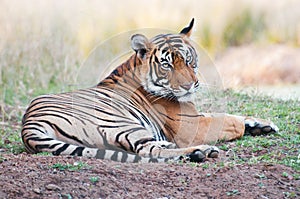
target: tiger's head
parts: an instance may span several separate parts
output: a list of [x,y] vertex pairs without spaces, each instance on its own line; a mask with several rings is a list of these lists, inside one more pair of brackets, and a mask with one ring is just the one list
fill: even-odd
[[200,85],[196,76],[198,65],[197,54],[189,39],[194,22],[193,18],[188,27],[184,28],[179,34],[164,34],[158,35],[149,40],[143,35],[139,34],[133,35],[131,39],[132,48],[136,52],[136,56],[142,66],[140,70],[142,70],[141,75],[141,79],[142,85],[146,91],[160,97],[162,97],[183,102],[192,101],[192,95]]

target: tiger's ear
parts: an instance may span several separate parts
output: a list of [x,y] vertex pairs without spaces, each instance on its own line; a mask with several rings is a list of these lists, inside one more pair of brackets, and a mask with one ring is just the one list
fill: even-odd
[[187,36],[188,37],[190,37],[194,23],[194,19],[193,17],[188,27],[183,28],[180,33],[181,34],[183,34]]
[[136,34],[131,37],[131,46],[132,48],[137,54],[140,58],[144,58],[145,54],[149,51],[150,51],[151,47],[151,43],[149,41],[144,35],[140,34]]

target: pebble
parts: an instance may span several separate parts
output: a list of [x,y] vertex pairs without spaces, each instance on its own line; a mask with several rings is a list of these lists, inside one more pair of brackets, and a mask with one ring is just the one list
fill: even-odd
[[44,187],[48,190],[62,190],[60,189],[62,188],[57,185],[53,184],[49,184]]
[[34,192],[38,194],[41,194],[41,190],[38,188],[34,188],[33,191]]

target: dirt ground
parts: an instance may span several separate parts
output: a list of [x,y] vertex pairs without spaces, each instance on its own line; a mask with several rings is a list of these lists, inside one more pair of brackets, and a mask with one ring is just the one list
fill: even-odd
[[[221,152],[221,158],[208,160],[207,162],[198,164],[186,163],[152,163],[148,164],[128,163],[121,163],[109,161],[76,157],[59,157],[35,155],[31,155],[24,153],[18,155],[6,154],[1,154],[0,167],[0,198],[166,198],[272,198],[295,198],[300,197],[300,180],[293,178],[295,171],[288,167],[281,165],[262,164],[262,163],[253,165],[243,164],[235,166],[226,165],[220,166],[212,166],[224,161],[225,152]],[[69,165],[68,169],[60,165]],[[81,168],[77,166],[81,164]]]

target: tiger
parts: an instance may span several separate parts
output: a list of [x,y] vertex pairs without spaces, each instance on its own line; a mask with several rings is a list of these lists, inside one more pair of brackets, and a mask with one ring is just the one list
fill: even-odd
[[118,66],[105,78],[93,87],[66,93],[42,95],[32,100],[23,116],[21,134],[22,140],[28,153],[47,152],[54,155],[61,155],[78,156],[123,162],[163,162],[183,159],[195,162],[202,162],[211,158],[217,158],[220,152],[218,147],[210,144],[221,140],[226,141],[234,140],[246,135],[260,135],[278,132],[278,127],[272,122],[261,119],[245,116],[240,116],[223,113],[199,113],[193,100],[193,96],[200,86],[197,74],[199,67],[197,53],[190,37],[194,23],[194,18],[190,23],[177,34],[159,34],[150,39],[142,34],[134,34],[131,38],[132,55],[123,63]]

